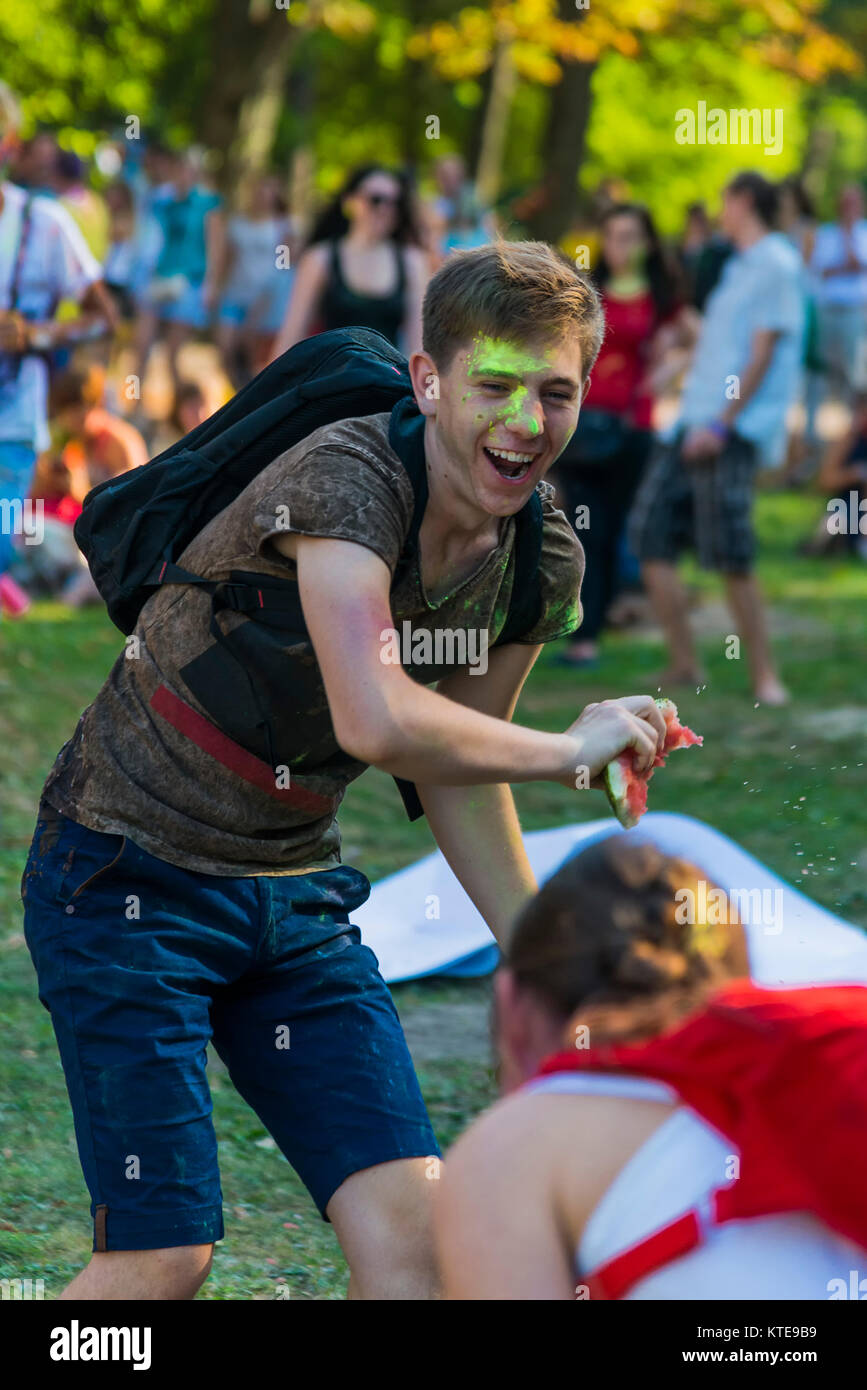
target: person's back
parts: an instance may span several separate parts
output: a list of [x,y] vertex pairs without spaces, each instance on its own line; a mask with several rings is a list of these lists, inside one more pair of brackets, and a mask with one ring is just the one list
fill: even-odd
[[[814,1300],[827,1298],[833,1281],[864,1257],[862,1251],[809,1213],[783,1213],[706,1227],[700,1244],[675,1259],[661,1258],[669,1240],[665,1234],[695,1211],[710,1212],[714,1192],[739,1170],[740,1156],[735,1146],[688,1108],[678,1104],[676,1094],[665,1085],[638,1077],[556,1072],[532,1082],[516,1100],[513,1121],[518,1131],[536,1136],[536,1160],[543,1172],[547,1161],[537,1151],[545,1143],[547,1103],[569,1111],[566,1118],[551,1116],[558,1152],[550,1155],[552,1199],[562,1201],[574,1250],[576,1297],[605,1296],[595,1283],[598,1273],[617,1261],[618,1277],[632,1280],[618,1296],[627,1300]],[[583,1161],[590,1132],[605,1162],[588,1175]],[[622,1258],[653,1236],[656,1240],[631,1268]],[[651,1131],[633,1143],[637,1123]],[[607,1181],[603,1192],[592,1201],[601,1177]],[[579,1162],[568,1162],[571,1155],[581,1155]],[[651,1267],[642,1277],[645,1259]]]
[[[746,938],[732,902],[723,908],[700,868],[649,843],[617,835],[591,845],[560,868],[518,915],[495,985],[496,1026],[503,1100],[476,1121],[449,1154],[440,1195],[438,1241],[447,1297],[491,1299],[827,1299],[865,1256],[867,1208],[856,1159],[867,1139],[867,987],[861,984],[769,989],[750,981]],[[695,913],[700,883],[714,909]]]

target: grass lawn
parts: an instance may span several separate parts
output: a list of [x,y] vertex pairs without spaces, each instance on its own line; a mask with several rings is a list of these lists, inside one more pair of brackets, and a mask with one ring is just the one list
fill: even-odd
[[[679,758],[651,785],[651,809],[683,811],[711,823],[834,912],[867,927],[867,851],[865,843],[867,564],[799,558],[794,551],[822,506],[816,500],[786,493],[765,493],[758,508],[763,553],[761,576],[774,610],[775,644],[795,703],[785,712],[756,708],[748,692],[744,661],[726,658],[726,624],[703,624],[702,652],[710,675],[705,690],[678,697],[683,719],[706,737],[702,753]],[[4,623],[0,642],[0,791],[3,818],[0,857],[0,1002],[4,1041],[0,1110],[0,1276],[44,1278],[46,1298],[54,1296],[88,1257],[90,1234],[88,1198],[79,1169],[65,1087],[48,1014],[38,1004],[34,974],[21,933],[18,887],[41,783],[80,711],[92,699],[120,647],[120,637],[100,610],[73,614],[45,602],[18,624]],[[238,1098],[214,1055],[212,1081],[228,1232],[200,1298],[275,1298],[277,1281],[288,1284],[291,1298],[342,1297],[347,1275],[336,1240],[257,1120]],[[414,1019],[442,1018],[443,1046],[417,1054],[420,1079],[440,1141],[446,1146],[493,1096],[492,1073],[478,1055],[461,1056],[449,1020],[486,1009],[488,982],[430,982],[396,988],[395,998],[412,1040]],[[545,729],[564,729],[590,700],[647,690],[664,654],[653,637],[624,634],[609,638],[601,667],[587,675],[560,670],[545,652],[522,699],[518,720]],[[350,789],[341,818],[345,858],[375,879],[427,853],[432,843],[424,823],[408,824],[392,780],[372,770]],[[604,815],[601,796],[539,783],[517,789],[517,803],[527,830]],[[691,569],[690,581],[708,600],[718,594],[714,580]]]

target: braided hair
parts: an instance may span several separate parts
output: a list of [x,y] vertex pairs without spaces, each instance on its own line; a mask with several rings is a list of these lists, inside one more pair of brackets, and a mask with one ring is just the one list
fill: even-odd
[[689,898],[680,890],[691,890],[694,904],[703,872],[687,859],[666,855],[651,843],[612,836],[579,853],[550,878],[518,916],[504,962],[521,988],[531,989],[552,1013],[566,1023],[582,1011],[595,1011],[594,1041],[633,1041],[665,1031],[702,1005],[724,980],[749,975],[745,937],[735,912],[714,913],[714,922],[684,920],[695,915],[678,907]]

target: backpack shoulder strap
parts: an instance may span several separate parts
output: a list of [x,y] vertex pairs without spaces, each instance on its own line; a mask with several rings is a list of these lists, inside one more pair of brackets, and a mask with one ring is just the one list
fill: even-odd
[[413,560],[418,548],[418,538],[428,498],[427,472],[424,445],[425,418],[419,410],[412,395],[399,400],[392,410],[389,426],[389,444],[401,460],[413,489],[414,497],[414,507],[410,525],[396,569],[396,574],[404,569]]
[[544,523],[542,503],[538,491],[534,491],[527,504],[516,516],[515,569],[510,606],[505,623],[494,645],[501,646],[519,638],[535,626],[541,615],[541,591],[538,579],[538,571],[543,541]]

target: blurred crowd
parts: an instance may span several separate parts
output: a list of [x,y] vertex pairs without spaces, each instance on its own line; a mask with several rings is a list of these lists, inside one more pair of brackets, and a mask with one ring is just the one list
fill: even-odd
[[[421,347],[421,307],[428,278],[456,248],[481,246],[497,235],[521,236],[532,194],[492,210],[481,205],[459,154],[438,158],[421,188],[406,171],[373,164],[350,171],[338,193],[310,220],[290,207],[285,181],[273,173],[249,179],[229,202],[216,191],[200,152],[169,150],[154,140],[119,140],[91,166],[45,130],[20,140],[14,97],[0,95],[0,503],[6,523],[0,536],[0,605],[6,615],[25,612],[31,596],[50,593],[73,605],[97,598],[70,531],[89,488],[157,455],[209,415],[275,356],[312,333],[357,323],[376,328],[407,354]],[[693,203],[676,242],[662,240],[649,213],[617,179],[604,179],[590,201],[588,215],[561,240],[561,249],[592,277],[604,301],[608,329],[577,432],[555,470],[560,501],[574,520],[586,507],[593,523],[578,530],[587,553],[583,625],[559,658],[576,666],[595,664],[605,625],[630,622],[639,593],[648,592],[669,639],[674,676],[699,676],[687,633],[671,608],[683,600],[663,571],[677,556],[674,464],[660,462],[659,445],[676,436],[680,459],[730,452],[726,489],[738,487],[737,447],[750,448],[750,470],[831,495],[867,497],[867,219],[860,185],[839,189],[836,219],[822,224],[797,178],[775,186],[746,174],[723,189],[721,210]],[[701,385],[715,372],[733,377],[733,400],[746,385],[748,398],[707,425]],[[721,526],[711,566],[735,574],[750,567],[733,509],[730,527]],[[857,530],[831,536],[824,516],[804,548],[819,553],[839,546],[867,559],[867,541]],[[770,334],[769,360],[739,377],[750,351],[734,349],[756,313],[754,329]],[[23,502],[41,503],[45,540],[34,546],[10,520]],[[772,700],[778,686],[771,666],[762,672],[761,634],[754,634],[754,682]],[[833,401],[842,425],[829,442],[819,412]],[[660,497],[667,498],[666,542],[660,541]],[[733,607],[753,600],[730,590]]]

